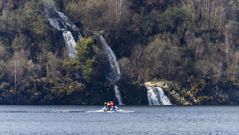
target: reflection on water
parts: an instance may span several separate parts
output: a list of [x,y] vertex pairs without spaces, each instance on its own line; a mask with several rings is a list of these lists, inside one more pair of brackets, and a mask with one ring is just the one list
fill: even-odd
[[149,135],[223,135],[235,135],[239,134],[239,107],[125,107],[127,106],[121,107],[123,113],[97,113],[101,107],[83,106],[0,106],[0,135],[60,135],[110,135],[118,134]]

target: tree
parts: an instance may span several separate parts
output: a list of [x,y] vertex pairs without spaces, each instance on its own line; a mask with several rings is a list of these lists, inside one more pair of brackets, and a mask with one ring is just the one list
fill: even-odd
[[48,53],[47,56],[47,68],[46,66],[47,72],[47,78],[54,82],[55,84],[58,79],[59,81],[61,77],[60,68],[61,63],[60,59],[59,59],[52,53]]
[[93,68],[95,61],[95,56],[93,48],[94,43],[93,42],[92,38],[81,38],[81,39],[78,43],[76,49],[77,53],[76,64],[82,75],[84,79],[88,80],[88,82],[91,78],[93,74]]
[[26,56],[26,52],[25,51],[21,51],[19,52],[15,52],[11,59],[11,61],[10,59],[6,65],[5,69],[9,78],[10,82],[14,83],[15,90],[16,88],[17,90],[17,85],[23,80],[25,72],[28,66],[28,64],[27,66],[28,60]]
[[4,46],[0,43],[0,60],[6,60],[8,56],[8,52],[9,53]]
[[0,85],[2,80],[3,81],[5,78],[4,78],[6,74],[5,72],[4,65],[5,67],[5,63],[2,61],[0,61]]

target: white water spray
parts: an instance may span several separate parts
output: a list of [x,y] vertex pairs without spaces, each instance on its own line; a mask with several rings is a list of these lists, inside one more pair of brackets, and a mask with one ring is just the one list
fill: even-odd
[[165,94],[162,88],[160,87],[154,87],[146,86],[147,90],[148,99],[149,103],[149,105],[172,105],[169,99]]

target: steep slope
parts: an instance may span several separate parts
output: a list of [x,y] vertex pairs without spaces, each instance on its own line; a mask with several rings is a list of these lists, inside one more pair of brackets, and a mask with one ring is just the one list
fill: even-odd
[[[42,0],[0,0],[0,104],[100,104],[106,100],[116,100],[113,85],[109,84],[109,77],[113,78],[113,82],[118,82],[121,97],[125,104],[148,104],[147,97],[147,90],[143,83],[150,81],[155,82],[166,80],[174,84],[175,88],[171,88],[165,91],[173,104],[180,104],[178,100],[184,98],[193,104],[238,104],[239,90],[238,91],[239,67],[238,61],[239,55],[239,5],[237,0],[180,0],[176,1],[134,0],[119,0],[115,1],[95,0],[76,1],[72,0],[56,0],[52,1]],[[98,37],[92,33],[101,33],[116,56],[112,61],[120,63],[118,67],[110,69],[108,61]],[[44,4],[56,4],[58,12],[45,16]],[[76,27],[85,38],[81,42],[77,42],[79,35],[73,32]],[[55,14],[62,19],[73,20],[68,24],[54,19]],[[72,49],[76,46],[81,46],[76,50]],[[113,69],[112,74],[106,74]],[[192,100],[199,99],[198,103]],[[122,75],[119,75],[119,67]],[[67,48],[64,43],[68,43]]]

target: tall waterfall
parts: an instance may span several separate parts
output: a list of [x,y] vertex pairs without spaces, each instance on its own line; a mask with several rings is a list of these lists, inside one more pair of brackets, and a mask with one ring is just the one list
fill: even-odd
[[[106,53],[108,61],[110,65],[110,71],[107,76],[106,76],[109,81],[115,84],[117,82],[120,80],[121,76],[120,68],[115,55],[113,51],[107,43],[105,39],[102,35],[96,34],[98,35],[103,46],[103,48]],[[122,100],[120,91],[117,85],[114,86],[115,97],[117,98],[119,105],[123,105],[123,101]]]
[[[44,0],[45,6],[45,13],[48,20],[52,27],[59,31],[61,31],[63,36],[68,50],[68,54],[70,58],[75,58],[76,56],[76,52],[75,48],[77,44],[76,39],[77,41],[77,38],[81,38],[82,36],[79,29],[78,28],[64,13],[57,10],[53,3],[55,3],[53,1],[49,0],[50,1]],[[107,43],[103,36],[97,34],[100,38],[100,40],[103,46],[104,51],[106,52],[107,58],[110,64],[110,70],[111,70],[107,76],[107,79],[111,82],[115,84],[117,82],[118,82],[121,76],[119,65],[117,61],[116,57],[114,53]],[[115,97],[117,98],[119,105],[123,105],[122,99],[121,96],[119,89],[117,85],[114,86]],[[79,37],[76,37],[75,39],[74,34],[78,36]]]
[[[76,52],[75,48],[77,44],[76,42],[77,38],[81,38],[82,36],[80,32],[78,31],[80,31],[75,24],[71,22],[69,18],[63,13],[57,10],[55,6],[53,6],[45,5],[45,13],[48,20],[52,27],[59,31],[61,31],[64,38],[65,42],[66,45],[68,50],[68,54],[70,58],[74,58],[76,56]],[[78,37],[76,38],[74,37],[72,32],[74,32]]]
[[162,88],[160,87],[154,87],[146,86],[147,90],[148,99],[149,103],[149,105],[172,105],[169,99],[165,94]]
[[117,61],[116,57],[113,51],[109,46],[103,36],[99,35],[101,43],[102,43],[104,51],[106,52],[107,58],[110,64],[110,68],[111,66],[110,70],[111,70],[107,76],[107,79],[112,82],[114,83],[118,81],[119,81],[119,80],[121,76],[121,74],[118,62]]

